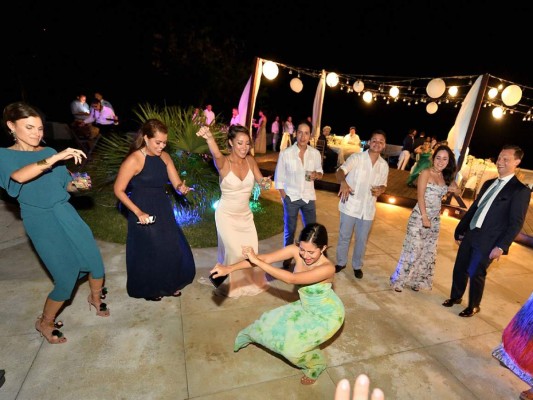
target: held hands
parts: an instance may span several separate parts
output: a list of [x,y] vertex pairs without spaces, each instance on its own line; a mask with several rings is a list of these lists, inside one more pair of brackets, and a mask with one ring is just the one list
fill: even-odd
[[258,260],[257,256],[251,246],[242,246],[242,252],[243,256],[251,262],[254,263]]
[[210,131],[208,126],[202,126],[198,132],[197,131],[196,135],[203,138],[207,140],[212,139],[213,137],[212,133]]

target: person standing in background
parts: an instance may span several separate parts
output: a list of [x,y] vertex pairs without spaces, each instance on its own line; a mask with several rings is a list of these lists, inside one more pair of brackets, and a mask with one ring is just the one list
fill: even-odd
[[232,117],[230,121],[230,126],[233,125],[241,124],[240,121],[239,111],[238,108],[233,108],[232,111]]
[[[323,178],[322,159],[321,153],[309,144],[311,133],[311,127],[307,121],[303,121],[297,126],[296,137],[296,142],[291,146],[281,151],[279,155],[275,171],[275,187],[279,190],[284,209],[284,246],[293,245],[298,216],[301,212],[303,226],[316,222],[316,195],[314,181]],[[283,263],[283,268],[289,268],[293,259],[286,259]]]
[[369,234],[375,216],[377,199],[386,189],[389,170],[388,164],[380,155],[386,145],[386,136],[384,131],[376,130],[372,133],[369,143],[369,149],[363,152],[352,154],[337,170],[336,174],[337,180],[340,184],[339,196],[340,200],[339,204],[340,218],[339,237],[336,252],[336,272],[340,271],[346,267],[351,238],[355,230],[355,246],[352,257],[352,267],[356,279],[363,279],[362,267]]
[[468,305],[458,316],[465,317],[470,317],[479,312],[488,268],[494,260],[498,260],[500,256],[507,254],[511,245],[523,226],[531,197],[531,190],[516,177],[515,172],[523,157],[524,153],[520,147],[513,145],[505,145],[500,152],[496,164],[499,177],[495,179],[487,180],[483,185],[477,198],[458,223],[454,233],[455,239],[459,247],[453,271],[453,277],[450,298],[444,301],[443,306],[448,307],[461,303],[463,295],[469,281],[469,296]]
[[405,170],[408,166],[410,159],[411,154],[414,150],[414,140],[417,132],[416,129],[409,129],[408,133],[404,139],[403,142],[402,150],[399,157],[398,161],[397,168],[401,170]]
[[277,153],[277,144],[279,140],[280,136],[280,117],[276,116],[274,121],[271,126],[272,140],[272,150]]
[[211,104],[207,104],[206,107],[203,112],[205,117],[205,121],[206,125],[211,125],[211,124],[215,119],[215,114],[212,110],[212,106]]
[[190,189],[180,177],[172,159],[164,149],[167,143],[168,129],[162,122],[156,119],[148,119],[139,129],[121,166],[114,184],[114,193],[118,200],[129,210],[126,248],[127,290],[129,297],[142,298],[149,301],[159,301],[165,296],[179,297],[182,289],[193,281],[196,273],[193,255],[188,242],[175,218],[173,208],[167,194],[168,181],[173,189],[182,195],[186,195]]
[[90,178],[73,178],[63,163],[71,159],[76,164],[81,164],[86,155],[82,150],[68,148],[60,152],[48,147],[41,147],[44,131],[41,113],[34,107],[20,101],[6,106],[3,112],[3,121],[15,143],[8,148],[0,148],[0,187],[6,190],[7,194],[18,201],[25,230],[41,260],[52,277],[54,288],[47,296],[42,312],[35,324],[35,329],[51,344],[62,344],[68,340],[59,329],[64,325],[55,319],[66,301],[72,298],[78,279],[87,276],[91,294],[86,298],[90,306],[96,308],[96,316],[109,317],[110,311],[101,299],[106,297],[103,288],[105,273],[102,257],[91,230],[69,201],[71,193],[90,189]]
[[254,125],[256,128],[256,133],[254,143],[254,150],[255,154],[262,154],[266,153],[266,135],[267,117],[261,109],[259,112],[259,121]]
[[454,181],[456,169],[455,157],[453,151],[447,146],[439,146],[433,155],[432,166],[420,172],[417,188],[417,202],[412,211],[407,224],[407,230],[399,260],[395,271],[390,278],[391,287],[397,292],[401,292],[404,286],[409,286],[413,291],[426,290],[431,290],[432,286],[437,253],[437,243],[440,230],[440,215],[443,196],[450,192],[455,193],[458,188]]

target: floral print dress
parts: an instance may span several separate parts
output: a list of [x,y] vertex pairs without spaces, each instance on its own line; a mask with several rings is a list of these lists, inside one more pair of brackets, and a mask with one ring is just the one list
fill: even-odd
[[437,244],[440,227],[440,214],[442,201],[442,197],[447,193],[448,188],[446,185],[440,186],[429,182],[426,187],[425,196],[426,212],[431,223],[431,228],[423,228],[422,219],[418,202],[414,207],[407,224],[407,230],[399,260],[395,271],[390,278],[390,283],[393,289],[401,290],[405,286],[409,286],[415,290],[420,289],[432,290],[432,286],[437,250]]

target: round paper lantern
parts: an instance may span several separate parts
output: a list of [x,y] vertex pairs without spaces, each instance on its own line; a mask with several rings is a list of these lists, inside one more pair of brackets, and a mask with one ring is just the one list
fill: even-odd
[[438,110],[438,106],[437,103],[433,102],[431,102],[426,105],[426,109],[427,113],[432,114],[433,114]]
[[389,91],[389,95],[394,98],[396,98],[399,94],[399,88],[397,86],[393,86]]
[[301,80],[299,78],[295,77],[290,82],[290,86],[293,91],[297,93],[299,93],[301,92],[303,88],[303,84]]
[[508,106],[512,106],[518,103],[520,100],[522,96],[522,91],[519,86],[515,85],[510,85],[505,88],[502,93],[501,96],[503,103]]
[[366,91],[363,95],[363,100],[368,103],[370,103],[371,102],[373,97],[371,92],[370,91]]
[[339,78],[337,74],[333,72],[331,72],[327,74],[326,78],[326,82],[329,87],[334,87],[338,84],[339,80]]
[[354,82],[353,87],[354,91],[358,93],[362,92],[364,89],[364,83],[360,80],[356,80],[358,81]]
[[263,68],[263,74],[267,79],[272,80],[276,78],[279,72],[279,68],[278,68],[277,64],[271,61],[268,61],[264,63]]
[[458,91],[458,87],[456,86],[452,86],[448,89],[448,93],[451,97],[455,97],[457,95]]
[[441,96],[445,92],[446,88],[445,81],[439,78],[435,78],[430,81],[427,86],[426,89],[428,95],[433,98],[437,98]]
[[496,107],[492,109],[492,114],[495,119],[501,119],[503,115],[503,109],[500,107]]
[[498,89],[496,88],[491,88],[488,92],[488,97],[492,99],[496,97],[498,93]]

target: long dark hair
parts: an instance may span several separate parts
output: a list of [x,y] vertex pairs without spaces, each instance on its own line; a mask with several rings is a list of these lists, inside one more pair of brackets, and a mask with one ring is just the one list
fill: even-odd
[[168,134],[168,128],[164,123],[157,119],[149,119],[143,123],[130,146],[127,156],[136,151],[145,147],[146,145],[144,138],[145,134],[149,138],[153,138],[157,132]]
[[[328,246],[328,235],[327,230],[324,225],[317,223],[312,223],[306,225],[302,230],[300,234],[298,239],[298,243],[302,241],[312,243],[318,248],[321,249]],[[327,252],[325,251],[323,253],[327,258]]]
[[450,185],[454,179],[456,174],[456,163],[455,156],[453,152],[449,146],[440,144],[433,152],[432,161],[434,161],[436,154],[440,151],[445,151],[448,153],[449,161],[447,165],[442,172],[444,180],[446,185]]
[[238,134],[243,133],[247,135],[250,139],[250,148],[253,147],[253,141],[250,135],[249,129],[246,127],[242,125],[238,124],[234,124],[229,127],[227,137],[227,145],[228,149],[232,147],[229,141],[232,140],[232,141],[236,138]]

